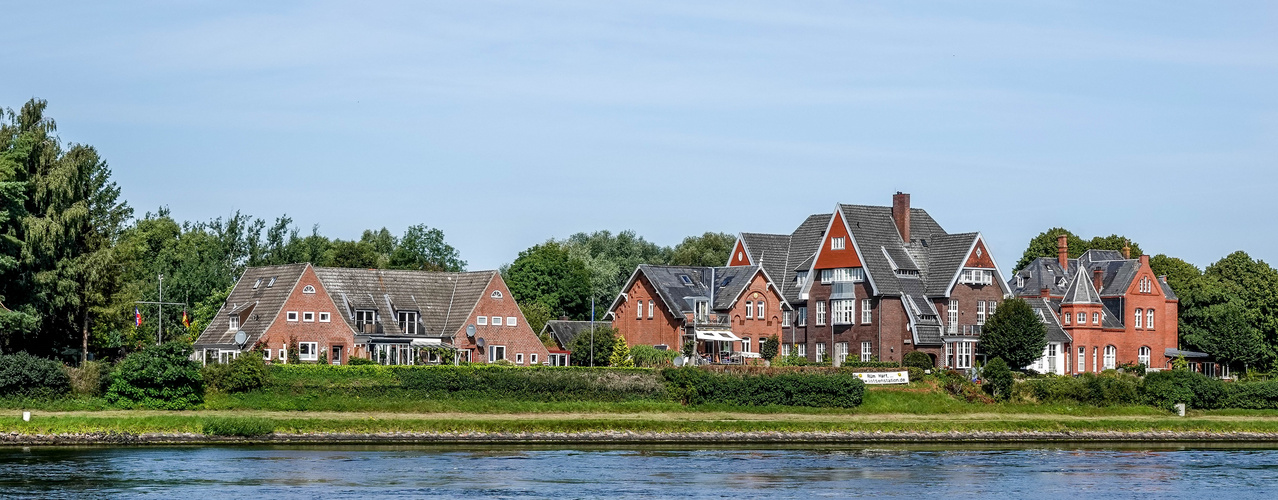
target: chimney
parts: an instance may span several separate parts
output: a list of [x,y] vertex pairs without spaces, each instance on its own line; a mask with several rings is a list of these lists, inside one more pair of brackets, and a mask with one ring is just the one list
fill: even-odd
[[1130,245],[1126,243],[1125,244],[1122,250],[1122,254],[1124,257],[1124,259],[1130,259],[1131,249]]
[[559,318],[560,321],[567,321],[569,320],[569,316],[565,315],[561,315]]
[[911,241],[910,230],[910,194],[899,192],[893,195],[892,216],[895,222],[903,242],[907,244]]
[[1057,237],[1058,249],[1058,261],[1063,270],[1068,271],[1068,258],[1067,235],[1062,234]]
[[1047,298],[1051,297],[1050,296],[1050,292],[1051,292],[1049,288],[1042,288],[1040,292],[1040,297]]
[[1103,276],[1104,274],[1102,270],[1097,269],[1093,271],[1093,284],[1095,288],[1098,292],[1103,289]]
[[1150,263],[1150,259],[1149,255],[1145,254],[1141,255],[1139,260],[1142,267],[1149,267]]

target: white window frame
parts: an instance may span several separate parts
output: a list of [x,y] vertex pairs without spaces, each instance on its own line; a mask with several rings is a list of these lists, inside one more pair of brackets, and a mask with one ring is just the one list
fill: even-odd
[[1100,323],[1100,313],[1098,312],[1093,312],[1092,315],[1092,324],[1095,325],[1099,325]]
[[999,302],[995,301],[987,301],[987,320],[995,314],[996,308]]
[[799,343],[801,344],[797,344],[796,348],[797,352],[797,355],[802,357],[806,357],[806,343]]
[[399,311],[397,314],[397,321],[403,333],[411,335],[417,334],[419,313],[415,311]]
[[286,314],[286,321],[293,322],[297,322],[299,319],[299,313],[296,311],[288,311]]
[[1144,310],[1141,308],[1136,308],[1134,311],[1134,329],[1143,329],[1143,322]]
[[271,360],[272,350],[268,348],[263,350],[264,355],[263,358],[264,361],[269,361]]
[[1103,369],[1116,369],[1116,347],[1113,345],[1107,345],[1104,350]]
[[1081,373],[1086,371],[1086,348],[1087,347],[1083,346],[1078,347],[1077,366],[1077,371]]
[[312,311],[302,312],[302,322],[315,322],[315,313]]
[[784,357],[789,357],[790,355],[790,344],[782,344],[781,349],[781,355],[784,359]]
[[807,306],[802,306],[798,308],[797,326],[803,327],[806,326],[807,316]]
[[766,320],[765,309],[765,301],[761,300],[756,301],[756,317],[760,320]]
[[638,300],[637,302],[636,319],[643,319],[644,304],[644,300]]
[[281,362],[282,363],[287,364],[287,350],[284,348],[282,348],[278,350],[278,358]]
[[1145,330],[1154,330],[1154,318],[1155,310],[1152,308],[1146,310],[1146,325]]
[[1138,351],[1138,363],[1142,364],[1147,367],[1151,366],[1150,365],[1151,359],[1151,349],[1147,346],[1141,346]]
[[751,352],[751,337],[742,337],[742,352]]
[[824,301],[816,301],[816,326],[824,326],[826,323],[826,305]]
[[860,360],[863,362],[867,362],[871,361],[873,357],[872,346],[872,342],[868,341],[861,341],[861,349]]
[[648,300],[648,319],[653,319],[655,312],[655,300]]
[[492,299],[501,299],[504,297],[503,296],[502,292],[498,290],[494,290],[490,295],[491,300]]
[[513,316],[507,316],[506,319],[505,326],[510,327],[516,327],[517,325],[517,317]]
[[837,299],[831,301],[831,321],[833,325],[850,325],[854,324],[854,319],[856,299]]
[[977,301],[977,314],[976,325],[982,325],[985,323],[986,315],[986,305],[985,301]]
[[1060,315],[1064,326],[1070,326],[1073,315],[1072,313],[1064,313]]
[[958,334],[959,312],[959,300],[955,299],[950,299],[947,311],[947,325],[948,333],[953,334]]
[[[506,355],[506,346],[502,345],[488,345],[488,363],[493,363],[500,360],[504,360]],[[501,355],[499,358],[497,355],[499,350]]]
[[515,358],[515,364],[519,365],[523,365],[524,363],[524,353],[516,353]]
[[531,353],[530,356],[530,364],[533,365],[537,365],[538,363],[538,354],[536,353]]
[[312,285],[305,285],[301,292],[304,294],[315,294],[316,290],[314,286]]
[[754,311],[753,302],[751,301],[746,301],[744,305],[745,305],[745,319],[753,319],[753,315]]
[[[318,361],[318,342],[298,342],[299,356],[299,360],[304,361]],[[309,354],[307,351],[306,347],[309,347]]]
[[836,268],[831,270],[831,282],[851,282],[856,283],[864,281],[864,268]]
[[1077,312],[1077,324],[1082,326],[1087,324],[1087,312]]
[[230,330],[237,330],[239,327],[239,318],[237,314],[229,315],[228,321]]
[[[357,309],[355,312],[355,321],[358,328],[362,328],[362,324],[376,324],[377,320],[377,314],[375,310],[369,309]],[[362,315],[365,319],[360,319]]]
[[958,342],[956,358],[956,368],[965,369],[969,369],[972,367],[973,343],[969,342]]
[[782,327],[791,327],[791,311],[783,311],[782,316]]
[[846,249],[846,237],[832,237],[830,249],[833,250],[842,250]]
[[490,319],[490,326],[503,326],[503,316],[492,316]]
[[873,308],[872,299],[862,299],[861,304],[861,324],[871,324],[873,320]]
[[815,362],[819,363],[823,361],[826,354],[827,348],[826,344],[823,342],[818,342],[815,346]]
[[327,312],[318,312],[318,321],[324,323],[331,322],[331,313]]
[[820,272],[820,280],[822,284],[830,284],[833,280],[833,269],[821,269]]
[[486,316],[478,316],[476,319],[476,324],[479,326],[487,326],[488,317]]

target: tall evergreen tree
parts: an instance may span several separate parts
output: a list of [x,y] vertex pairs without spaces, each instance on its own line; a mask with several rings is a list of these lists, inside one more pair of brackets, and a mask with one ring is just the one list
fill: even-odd
[[1046,329],[1040,318],[1034,313],[1033,309],[1023,298],[1013,298],[1000,304],[995,313],[988,318],[982,330],[978,347],[982,353],[992,358],[1001,358],[1009,365],[1018,369],[1028,366],[1041,356],[1046,346]]

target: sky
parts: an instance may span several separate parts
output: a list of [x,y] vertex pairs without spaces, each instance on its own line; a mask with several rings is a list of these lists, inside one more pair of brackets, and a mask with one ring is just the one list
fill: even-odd
[[1271,2],[806,2],[589,1],[465,2],[6,2],[0,38],[0,107],[18,108],[31,97],[45,99],[63,141],[92,144],[107,159],[126,199],[140,214],[166,206],[178,220],[207,220],[239,211],[269,220],[286,213],[306,233],[316,224],[323,235],[351,240],[368,228],[388,227],[395,234],[416,223],[440,228],[473,270],[497,268],[533,244],[583,231],[628,229],[663,246],[706,231],[788,233],[811,213],[831,213],[837,203],[890,205],[893,192],[904,191],[950,232],[981,231],[1004,273],[1017,261],[1031,237],[1058,225],[1084,236],[1126,234],[1148,253],[1175,255],[1203,267],[1238,249],[1272,263],[1278,261],[1278,197],[1278,5]]

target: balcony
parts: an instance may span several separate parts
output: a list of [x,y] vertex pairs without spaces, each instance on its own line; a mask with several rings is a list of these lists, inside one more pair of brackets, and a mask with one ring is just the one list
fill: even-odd
[[960,334],[964,336],[968,336],[979,337],[982,332],[983,325],[962,325]]
[[830,299],[832,300],[847,299],[855,299],[855,283],[851,282],[833,282],[831,285],[831,292]]

